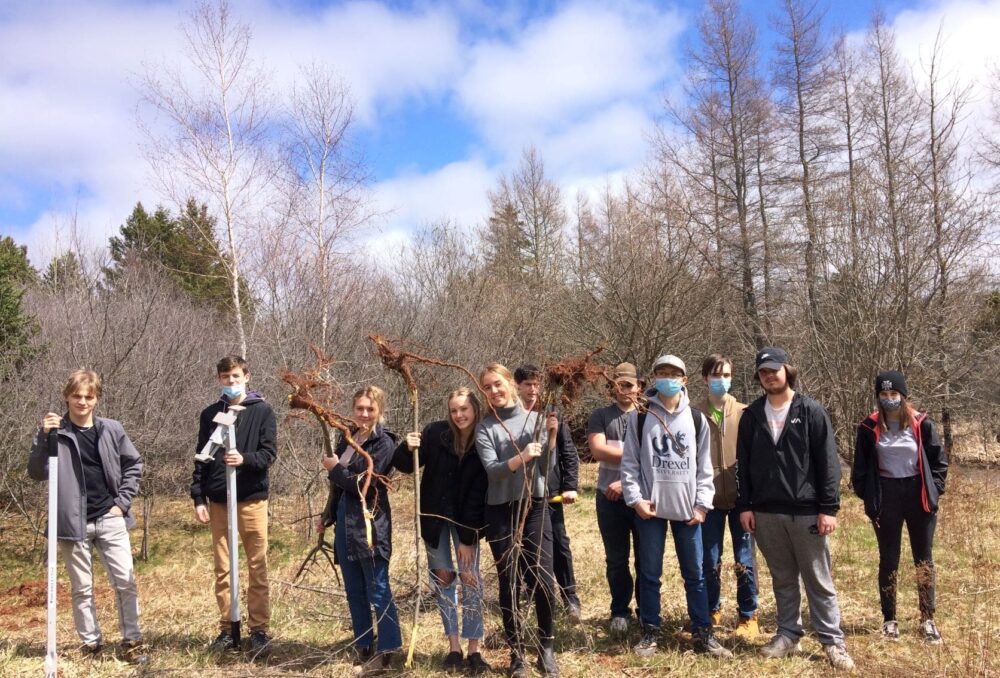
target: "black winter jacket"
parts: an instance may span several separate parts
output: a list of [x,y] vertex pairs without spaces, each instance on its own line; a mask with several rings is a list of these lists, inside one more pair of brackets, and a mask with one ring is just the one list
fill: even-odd
[[[272,408],[257,391],[251,391],[240,404],[247,408],[239,413],[235,424],[237,449],[243,455],[243,464],[236,468],[237,501],[249,501],[267,498],[269,493],[268,469],[276,459],[276,421]],[[214,461],[207,463],[195,462],[190,494],[196,506],[204,504],[209,500],[214,503],[226,504],[226,485],[224,455],[226,451],[221,449],[216,452]],[[216,414],[226,411],[229,405],[227,399],[221,399],[203,410],[200,415],[198,440],[196,452],[202,449],[217,426],[212,420]]]
[[[880,517],[882,496],[877,448],[881,430],[876,410],[858,425],[851,484],[856,495],[864,501],[866,515],[877,521]],[[933,424],[925,414],[919,413],[916,417],[913,431],[918,447],[918,471],[922,482],[921,501],[924,511],[930,513],[937,511],[940,496],[944,494],[948,465],[947,456]]]
[[766,394],[748,406],[740,420],[737,444],[737,510],[798,515],[822,514],[836,516],[840,503],[839,485],[841,473],[833,429],[827,412],[819,403],[805,395],[796,392],[789,408],[784,428],[776,445],[769,429],[764,408]]
[[571,432],[567,424],[560,418],[556,448],[557,456],[549,474],[548,483],[548,492],[549,496],[559,495],[565,491],[577,491],[579,470],[579,455],[571,436]]
[[[391,510],[386,484],[376,478],[372,480],[366,497],[367,507],[373,514],[373,549],[369,550],[360,498],[360,489],[368,463],[356,451],[346,466],[338,463],[328,474],[337,502],[344,505],[348,560],[355,561],[371,558],[373,552],[386,560],[390,559],[392,550],[391,531]],[[361,446],[373,459],[375,476],[391,476],[393,454],[397,443],[397,437],[383,425],[377,425],[374,431]],[[340,458],[348,449],[347,441],[341,436],[334,453]]]
[[[452,521],[458,522],[459,501],[465,482],[475,477],[475,470],[463,468],[474,464],[483,468],[474,447],[467,451],[461,459],[454,453],[452,432],[447,422],[442,420],[427,424],[421,433],[420,464],[423,469],[420,485],[421,534],[425,542],[432,547],[437,546],[442,529]],[[393,467],[409,475],[414,472],[413,454],[404,441],[394,450]]]
[[468,545],[476,544],[482,536],[486,525],[485,514],[486,501],[489,479],[478,453],[465,454],[459,472],[459,483],[456,507],[456,519],[460,543]]

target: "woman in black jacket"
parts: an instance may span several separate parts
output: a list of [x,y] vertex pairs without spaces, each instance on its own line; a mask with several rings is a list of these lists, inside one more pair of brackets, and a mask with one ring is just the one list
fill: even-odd
[[[420,432],[410,432],[396,450],[393,465],[402,472],[414,473],[413,451],[419,447],[419,462],[424,469],[420,485],[421,532],[426,547],[432,587],[435,592],[450,650],[443,663],[443,668],[450,672],[460,671],[463,667],[458,621],[457,579],[462,583],[462,622],[461,637],[468,641],[467,669],[476,674],[491,670],[478,649],[484,634],[482,611],[482,587],[479,569],[478,529],[482,523],[482,507],[485,503],[485,472],[475,450],[474,430],[481,417],[480,403],[471,389],[461,388],[450,393],[446,401],[447,420],[431,422]],[[484,488],[476,500],[474,490],[478,484]]]
[[904,376],[899,371],[882,371],[876,377],[874,387],[878,408],[858,426],[851,483],[856,494],[864,501],[866,513],[872,521],[879,547],[879,590],[884,621],[881,634],[889,640],[898,640],[899,636],[896,608],[897,573],[900,557],[902,526],[906,524],[916,571],[921,622],[920,631],[925,641],[934,644],[941,643],[941,636],[933,620],[935,608],[935,574],[932,556],[932,543],[937,520],[938,499],[944,492],[948,464],[945,452],[933,425],[926,415],[915,410],[907,399],[908,391]]
[[[397,611],[389,582],[389,562],[391,555],[391,514],[386,484],[382,479],[391,472],[393,456],[397,441],[394,435],[385,428],[382,416],[385,400],[384,392],[376,386],[368,386],[355,392],[352,399],[352,418],[358,425],[351,436],[374,461],[374,475],[365,497],[371,528],[371,542],[360,496],[368,463],[342,438],[338,443],[334,455],[323,459],[323,465],[329,472],[329,478],[336,493],[335,548],[338,562],[341,569],[357,650],[362,657],[372,657],[362,667],[362,674],[377,673],[389,668],[393,652],[402,645]],[[374,607],[377,629],[377,643],[374,648],[372,616]]]

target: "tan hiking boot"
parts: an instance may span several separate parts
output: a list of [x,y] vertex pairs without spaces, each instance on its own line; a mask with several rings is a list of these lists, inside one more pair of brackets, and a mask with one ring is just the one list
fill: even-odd
[[734,636],[744,640],[751,640],[756,638],[760,633],[757,614],[755,613],[750,617],[740,617],[738,625],[734,631]]
[[855,664],[844,646],[835,644],[824,645],[824,651],[831,666],[836,670],[853,673],[855,669]]
[[710,619],[713,627],[721,625],[722,615],[721,608],[710,612]]

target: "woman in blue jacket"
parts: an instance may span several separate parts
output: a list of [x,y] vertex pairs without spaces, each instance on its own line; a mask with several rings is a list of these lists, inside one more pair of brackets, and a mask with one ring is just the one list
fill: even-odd
[[948,464],[946,454],[934,426],[925,413],[918,412],[908,401],[908,391],[904,375],[897,371],[882,371],[876,376],[874,385],[877,407],[858,427],[851,483],[856,494],[864,501],[866,514],[872,521],[879,547],[879,591],[884,621],[881,634],[888,640],[898,640],[899,634],[896,612],[897,572],[900,558],[902,527],[906,524],[917,576],[918,598],[921,618],[920,633],[927,643],[940,644],[941,636],[933,619],[935,608],[935,571],[932,556],[932,542],[937,521],[938,499],[944,492]]
[[[355,646],[362,658],[370,658],[362,667],[362,675],[378,673],[389,669],[393,653],[402,645],[397,611],[390,586],[389,565],[391,554],[391,513],[386,484],[382,480],[391,470],[396,438],[384,425],[385,394],[379,387],[371,385],[355,391],[352,400],[352,418],[357,425],[351,436],[374,461],[374,475],[365,497],[371,524],[371,544],[368,538],[368,529],[360,495],[368,462],[341,437],[333,456],[324,458],[323,463],[335,492],[340,496],[333,500],[336,508],[335,549],[342,574],[355,640]],[[372,611],[374,607],[378,643],[373,638]]]

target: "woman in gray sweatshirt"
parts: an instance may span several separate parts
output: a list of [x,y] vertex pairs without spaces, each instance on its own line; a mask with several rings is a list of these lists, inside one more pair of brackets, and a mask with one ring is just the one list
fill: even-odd
[[553,414],[542,423],[539,413],[527,411],[520,403],[512,374],[502,364],[492,363],[480,373],[480,387],[486,396],[491,413],[478,424],[476,432],[476,448],[489,480],[485,502],[486,535],[496,564],[499,580],[499,596],[505,633],[511,653],[509,675],[515,678],[527,678],[530,674],[524,662],[524,640],[518,605],[522,585],[526,585],[535,602],[539,639],[538,668],[546,676],[558,676],[559,672],[554,653],[552,535],[550,518],[546,502],[546,479],[552,452],[547,443],[555,440],[558,422]]

